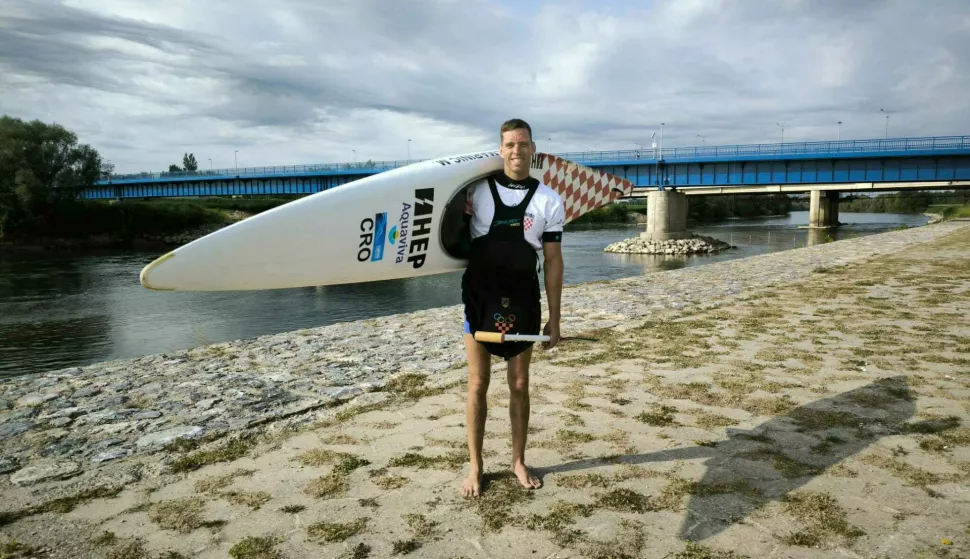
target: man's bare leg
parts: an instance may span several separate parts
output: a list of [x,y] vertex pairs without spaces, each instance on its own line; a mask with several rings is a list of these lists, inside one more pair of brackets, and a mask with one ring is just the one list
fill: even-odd
[[470,333],[464,335],[469,372],[466,408],[466,424],[467,438],[470,460],[470,469],[468,477],[463,483],[461,489],[461,495],[467,497],[480,495],[483,470],[482,451],[487,410],[486,396],[489,384],[491,359],[490,355],[483,345],[476,341]]
[[529,390],[529,369],[532,353],[532,346],[525,351],[509,360],[507,374],[510,392],[510,415],[512,435],[512,468],[520,483],[523,487],[531,489],[541,487],[541,481],[525,466],[525,451],[530,413]]

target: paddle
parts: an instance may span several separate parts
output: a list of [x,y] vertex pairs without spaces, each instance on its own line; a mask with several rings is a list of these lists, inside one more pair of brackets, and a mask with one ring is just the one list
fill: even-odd
[[[482,343],[499,343],[520,341],[537,342],[548,342],[551,338],[546,335],[507,334],[492,332],[476,331],[474,335],[475,340]],[[594,342],[598,341],[597,339],[580,337],[560,337],[560,341],[581,341]]]

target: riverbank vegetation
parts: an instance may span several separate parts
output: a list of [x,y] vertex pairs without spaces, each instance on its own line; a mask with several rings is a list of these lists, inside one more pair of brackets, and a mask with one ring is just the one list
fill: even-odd
[[[839,212],[890,213],[906,214],[933,213],[942,213],[938,211],[929,210],[931,206],[953,207],[970,206],[970,191],[964,190],[951,190],[934,192],[922,191],[887,193],[874,196],[862,195],[841,198],[839,206]],[[808,196],[793,201],[792,210],[809,210],[810,202]]]
[[[708,223],[734,219],[784,215],[789,213],[792,201],[786,194],[771,194],[767,195],[691,196],[688,201],[688,220],[693,223]],[[569,227],[584,227],[600,225],[610,225],[636,222],[646,219],[647,206],[645,201],[637,203],[614,203],[589,212],[570,223]]]
[[0,239],[10,233],[27,231],[41,223],[50,221],[49,217],[54,208],[63,208],[75,201],[81,189],[91,186],[103,175],[112,172],[112,165],[103,161],[99,153],[90,145],[79,143],[77,135],[56,123],[49,125],[36,120],[28,122],[3,115],[0,119]]

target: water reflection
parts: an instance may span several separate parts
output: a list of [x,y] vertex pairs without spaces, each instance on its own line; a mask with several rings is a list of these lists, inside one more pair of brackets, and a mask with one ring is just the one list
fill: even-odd
[[[432,308],[460,304],[460,272],[392,281],[325,287],[249,292],[211,293],[152,292],[141,288],[138,279],[139,270],[159,255],[153,252],[107,251],[79,254],[0,252],[0,376],[19,375],[113,359],[171,351],[205,344]],[[635,226],[570,232],[563,237],[566,285],[633,276],[733,259],[816,244],[828,238],[842,239],[890,230],[902,225],[925,225],[927,218],[917,215],[873,214],[840,214],[844,227],[827,230],[807,230],[807,212],[793,212],[790,217],[730,222],[692,227],[692,231],[731,243],[737,248],[710,255],[627,255],[602,252],[608,244],[640,235],[644,228]]]

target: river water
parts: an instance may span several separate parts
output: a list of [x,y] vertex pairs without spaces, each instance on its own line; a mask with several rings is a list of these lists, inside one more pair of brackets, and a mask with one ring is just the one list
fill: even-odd
[[[161,253],[157,252],[119,251],[84,252],[79,254],[46,252],[0,252],[0,377],[17,376],[120,358],[128,358],[244,338],[449,305],[460,304],[460,272],[403,280],[329,287],[229,293],[184,293],[148,291],[139,285],[139,271]],[[901,225],[916,226],[927,224],[923,215],[840,213],[840,221],[847,225],[831,231],[807,231],[808,212],[801,211],[779,218],[734,221],[692,228],[694,233],[712,236],[738,247],[710,256],[669,256],[604,254],[603,250],[608,244],[638,235],[644,228],[635,226],[568,232],[563,238],[564,284],[626,277],[791,249],[821,242],[829,234],[836,240],[888,231]]]

